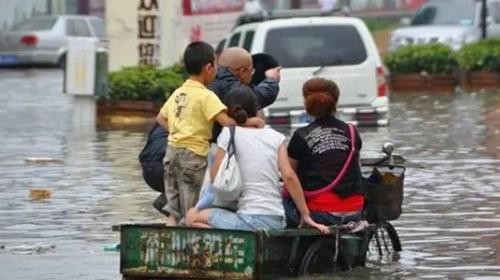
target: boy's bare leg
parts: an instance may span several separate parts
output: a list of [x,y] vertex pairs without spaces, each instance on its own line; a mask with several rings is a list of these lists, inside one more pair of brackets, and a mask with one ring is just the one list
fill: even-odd
[[210,225],[202,223],[194,222],[196,223],[191,224],[191,227],[200,228],[213,228]]
[[203,228],[212,228],[210,224],[209,226],[208,220],[209,214],[210,216],[211,209],[206,209],[199,211],[194,208],[190,208],[186,216],[186,225],[190,227]]
[[180,204],[179,197],[179,187],[176,174],[178,169],[179,161],[179,154],[183,152],[178,149],[174,148],[170,146],[167,146],[164,174],[165,174],[165,196],[168,203],[161,209],[170,214],[167,216],[166,225],[169,226],[178,226],[178,216],[180,216],[179,205]]
[[177,226],[178,222],[177,218],[173,215],[172,214],[168,216],[167,219],[166,225],[169,226]]

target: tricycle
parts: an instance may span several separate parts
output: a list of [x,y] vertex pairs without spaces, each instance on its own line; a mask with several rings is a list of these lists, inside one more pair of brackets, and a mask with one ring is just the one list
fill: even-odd
[[301,228],[265,231],[252,231],[190,228],[184,227],[168,227],[163,224],[124,224],[119,227],[121,239],[120,254],[120,270],[125,280],[149,279],[267,279],[314,274],[329,273],[336,271],[346,270],[365,265],[367,254],[383,257],[389,256],[403,249],[396,230],[389,221],[400,217],[403,197],[403,186],[405,169],[402,157],[392,155],[393,145],[385,144],[383,150],[386,154],[382,159],[363,159],[361,163],[365,179],[365,192],[367,199],[364,216],[370,225],[357,232],[344,225],[331,226],[331,234],[323,235],[315,229]]

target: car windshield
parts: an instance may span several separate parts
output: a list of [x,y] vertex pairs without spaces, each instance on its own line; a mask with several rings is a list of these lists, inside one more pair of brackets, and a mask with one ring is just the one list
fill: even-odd
[[459,1],[436,1],[425,6],[416,13],[412,20],[411,25],[472,25],[474,21],[476,3],[473,1],[465,1],[461,0]]
[[297,67],[330,66],[337,65],[350,65],[359,64],[366,60],[367,56],[366,50],[362,40],[356,28],[351,25],[313,25],[311,26],[288,27],[272,29],[267,32],[264,49],[264,52],[269,54],[276,58],[281,66],[290,68]]
[[56,21],[56,18],[34,18],[23,21],[17,23],[12,26],[11,31],[39,31],[50,30],[54,25]]
[[103,20],[93,19],[92,20],[91,18],[90,23],[97,37],[101,38],[105,37],[105,24]]

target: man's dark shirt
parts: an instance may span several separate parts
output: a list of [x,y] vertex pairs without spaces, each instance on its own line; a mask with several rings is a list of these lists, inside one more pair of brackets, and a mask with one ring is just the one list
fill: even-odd
[[[307,126],[299,129],[295,132],[290,140],[288,147],[288,153],[290,157],[298,161],[297,174],[304,190],[308,191],[321,189],[329,184],[337,177],[344,165],[351,150],[351,139],[348,125],[332,116],[318,119]],[[355,153],[349,168],[340,183],[334,190],[341,197],[349,196],[362,191],[361,174],[359,163],[359,152],[362,146],[361,138],[356,130],[355,136],[356,146]]]
[[[207,87],[214,92],[219,98],[223,103],[226,95],[232,87],[237,86],[243,83],[227,68],[223,67],[219,67],[215,80]],[[279,91],[279,83],[274,79],[265,78],[260,84],[255,86],[251,86],[257,96],[258,102],[260,109],[264,108],[268,106],[273,103],[276,99]],[[217,138],[220,133],[222,128],[219,124],[215,123],[213,129],[212,142],[215,142]]]

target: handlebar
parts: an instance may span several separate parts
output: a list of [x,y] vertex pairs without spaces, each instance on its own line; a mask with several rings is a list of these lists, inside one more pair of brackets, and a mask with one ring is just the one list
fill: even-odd
[[403,165],[407,161],[406,160],[403,156],[399,155],[394,155],[390,154],[384,156],[380,158],[361,158],[360,161],[362,166],[368,166],[387,165]]

